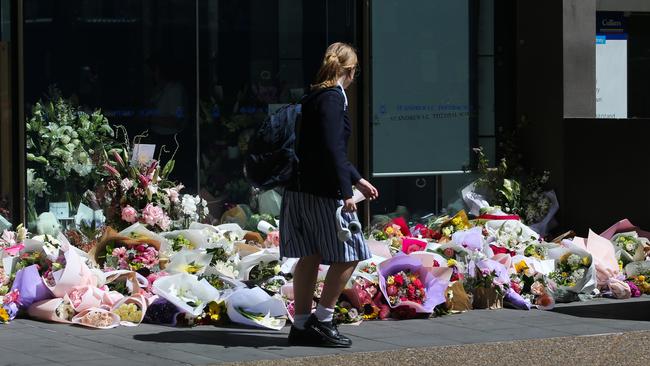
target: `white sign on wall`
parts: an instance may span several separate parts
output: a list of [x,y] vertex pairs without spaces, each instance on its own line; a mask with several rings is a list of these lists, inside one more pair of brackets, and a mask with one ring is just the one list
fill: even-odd
[[596,60],[596,118],[628,118],[627,83],[627,38],[624,13],[619,12],[597,12]]

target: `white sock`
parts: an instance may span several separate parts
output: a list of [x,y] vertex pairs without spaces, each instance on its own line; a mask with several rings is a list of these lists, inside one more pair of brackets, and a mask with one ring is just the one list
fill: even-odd
[[295,314],[294,319],[293,326],[301,330],[305,329],[305,324],[310,316],[312,314]]
[[333,315],[335,310],[332,308],[326,308],[323,306],[319,304],[316,309],[315,313],[314,313],[317,318],[320,322],[331,322],[333,319]]

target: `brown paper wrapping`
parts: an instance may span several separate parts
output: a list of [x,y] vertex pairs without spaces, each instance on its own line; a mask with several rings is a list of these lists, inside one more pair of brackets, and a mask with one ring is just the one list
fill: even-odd
[[96,246],[91,254],[97,264],[102,265],[104,264],[106,258],[99,258],[104,254],[106,246],[110,244],[114,244],[114,247],[122,246],[127,248],[134,247],[138,245],[145,244],[153,247],[159,251],[161,245],[159,241],[151,238],[143,237],[131,238],[133,237],[119,235],[119,233],[112,228],[109,227],[105,232],[102,238]]
[[496,289],[492,288],[484,288],[480,287],[473,290],[473,305],[472,303],[474,309],[501,309],[503,306],[503,295],[498,293]]
[[472,302],[473,301],[469,294],[467,294],[464,288],[462,283],[459,281],[455,281],[448,289],[446,294],[447,299],[446,304],[448,310],[454,312],[462,312],[467,311],[473,309]]

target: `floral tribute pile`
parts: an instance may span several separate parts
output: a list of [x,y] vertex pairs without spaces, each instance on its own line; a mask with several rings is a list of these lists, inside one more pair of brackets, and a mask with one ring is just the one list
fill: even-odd
[[[238,324],[280,330],[293,316],[292,274],[296,259],[280,259],[278,247],[264,238],[270,232],[248,232],[232,222],[215,226],[194,221],[185,226],[177,221],[172,232],[144,221],[137,220],[118,232],[113,226],[104,227],[102,235],[88,251],[73,245],[63,233],[56,235],[31,235],[21,225],[14,231],[5,230],[0,237],[2,264],[0,268],[0,323],[6,323],[18,316],[101,329],[123,326],[136,326],[142,322],[175,326]],[[590,232],[587,238],[563,238],[547,242],[519,220],[493,210],[489,220],[479,218],[470,220],[465,212],[408,226],[404,218],[397,218],[372,230],[367,239],[374,256],[359,264],[335,309],[337,322],[356,324],[366,320],[423,318],[479,309],[496,309],[506,306],[524,310],[537,309],[550,310],[558,302],[586,300],[595,297],[627,298],[650,293],[650,262],[646,234],[624,219],[600,235]],[[315,297],[319,296],[328,266],[321,266]],[[141,203],[132,206],[121,200],[122,207],[146,207],[150,202],[145,194]],[[126,220],[106,214],[108,221],[112,216],[117,228]]]
[[[297,259],[280,258],[277,216],[250,214],[243,205],[231,207],[218,222],[207,223],[209,213],[205,199],[182,193],[183,185],[169,179],[175,160],[162,164],[160,159],[134,160],[132,148],[123,145],[104,152],[99,185],[84,197],[89,206],[103,213],[100,220],[78,220],[64,232],[57,231],[58,222],[42,232],[43,225],[36,225],[40,235],[32,235],[22,226],[0,233],[0,323],[6,323],[18,316],[100,329],[137,325],[143,322],[175,326],[238,324],[278,330],[294,317],[293,272]],[[497,309],[506,306],[524,310],[536,309],[549,310],[558,302],[581,301],[596,297],[628,298],[650,293],[650,235],[624,219],[599,235],[590,231],[586,238],[565,236],[546,241],[517,215],[487,206],[474,195],[476,206],[483,205],[476,216],[462,210],[451,216],[434,217],[413,222],[400,215],[376,224],[367,232],[372,258],[359,263],[336,306],[337,322],[357,324],[365,320],[424,318],[478,309]],[[314,300],[319,298],[328,267],[320,266]]]

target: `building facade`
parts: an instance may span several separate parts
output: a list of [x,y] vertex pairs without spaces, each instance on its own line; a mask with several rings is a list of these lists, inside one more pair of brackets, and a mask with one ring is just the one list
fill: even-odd
[[[280,105],[297,101],[308,89],[327,45],[336,41],[348,42],[358,48],[362,73],[348,93],[354,129],[349,156],[380,189],[381,199],[365,207],[366,217],[395,211],[399,205],[420,216],[460,207],[459,191],[476,177],[468,172],[476,166],[472,147],[483,146],[492,162],[502,155],[512,130],[524,124],[515,140],[527,166],[540,170],[550,170],[561,208],[558,217],[562,228],[595,229],[626,216],[641,225],[650,223],[640,189],[643,179],[632,174],[643,169],[642,141],[647,123],[648,93],[642,88],[647,77],[648,6],[642,1],[559,0],[531,3],[518,1],[438,0],[403,1],[393,0],[193,0],[2,0],[0,10],[0,125],[0,191],[13,222],[25,221],[30,204],[43,212],[50,202],[64,200],[59,193],[76,189],[59,186],[46,197],[37,197],[26,181],[39,177],[29,176],[25,125],[33,115],[33,105],[57,93],[87,111],[99,108],[113,126],[123,126],[130,138],[148,131],[139,142],[156,145],[156,157],[162,146],[178,146],[174,178],[209,201],[215,219],[232,204],[250,202],[250,188],[243,178],[241,166],[248,139],[257,124]],[[597,118],[597,22],[606,12],[625,23],[622,33],[627,35],[627,84],[615,83],[608,90],[624,89],[628,97],[611,108],[626,105],[626,115]],[[619,168],[635,177],[620,181]],[[620,72],[610,79],[620,80]]]

